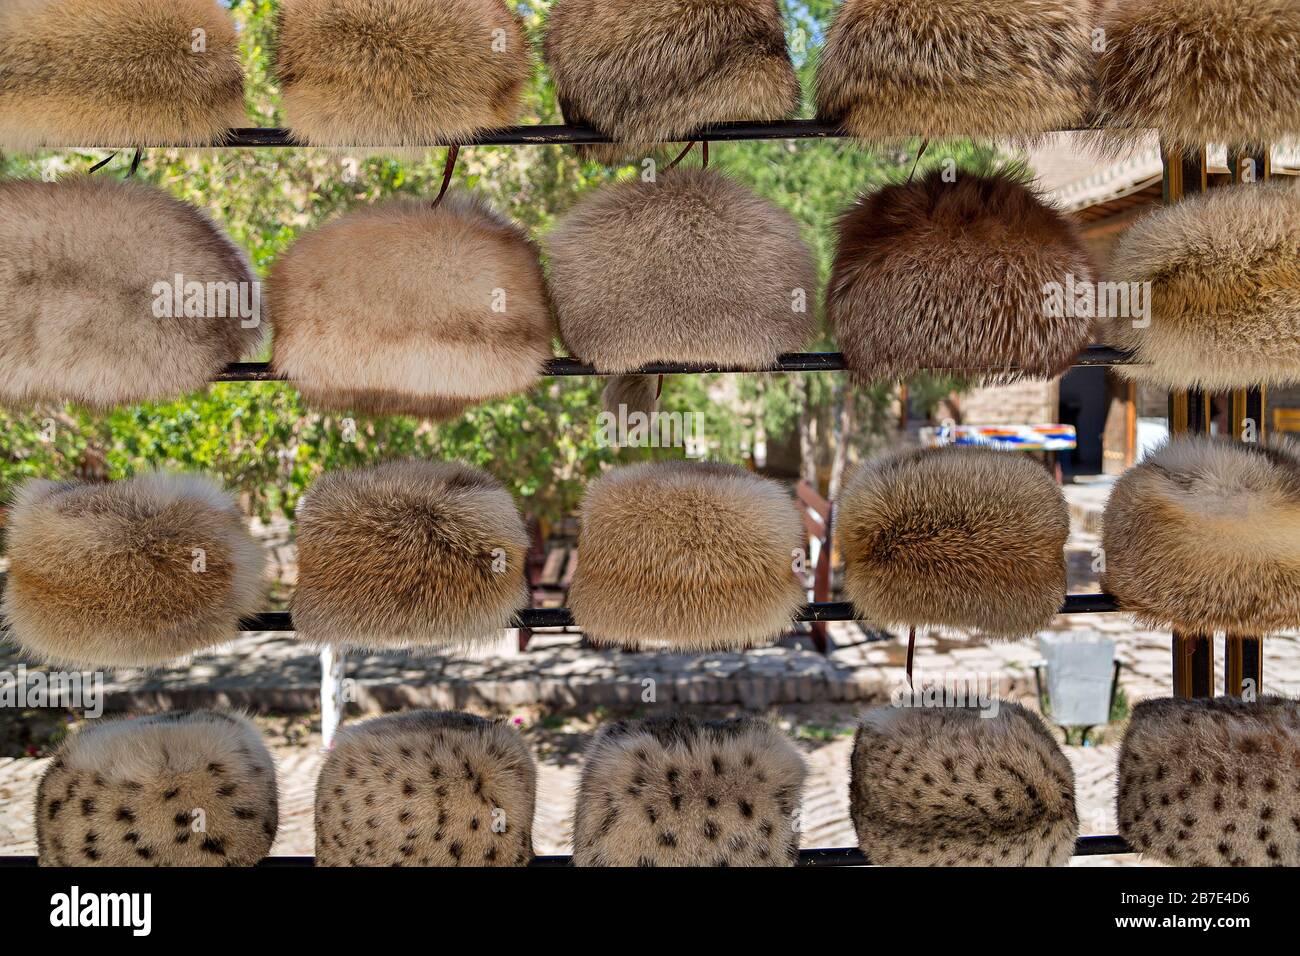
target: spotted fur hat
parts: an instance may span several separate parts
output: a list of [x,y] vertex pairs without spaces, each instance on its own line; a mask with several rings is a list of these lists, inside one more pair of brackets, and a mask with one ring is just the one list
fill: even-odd
[[932,138],[991,138],[1024,137],[1079,124],[1088,112],[1092,64],[1090,0],[946,0],[942,3],[917,3],[912,0],[844,0],[829,29],[816,74],[816,101],[819,118],[840,124],[850,135],[878,142],[920,136]]
[[1073,852],[1078,829],[1073,769],[1058,745],[1037,716],[1014,703],[998,700],[995,712],[972,707],[882,707],[865,713],[857,730],[851,760],[850,809],[861,850],[873,864],[889,866],[1059,866],[1067,863]]
[[615,144],[589,150],[600,161],[616,162],[627,156],[645,153],[653,144],[686,136],[704,127],[724,122],[777,120],[793,116],[800,106],[800,87],[787,51],[782,18],[776,0],[714,0],[705,4],[686,4],[673,0],[557,0],[548,15],[544,54],[566,122],[591,126],[613,139]]
[[253,866],[268,854],[276,836],[278,821],[275,767],[256,727],[241,715],[198,711],[92,722],[63,742],[40,781],[36,801],[36,824],[39,862],[43,866]]
[[[219,142],[230,128],[245,125],[243,78],[236,27],[226,6],[214,0],[10,0],[0,7],[0,61],[5,67],[0,89],[0,148],[27,152],[45,146],[70,147],[168,145],[201,146]],[[132,223],[132,237],[148,238],[147,229],[135,230],[135,219],[119,219],[117,224]]]
[[1279,697],[1264,697],[1252,703],[1233,698],[1147,700],[1136,706],[1120,752],[1117,806],[1120,835],[1143,854],[1175,866],[1300,866],[1300,703]]
[[845,562],[844,592],[865,618],[880,626],[939,626],[974,629],[994,638],[1027,637],[1048,626],[1064,602],[1066,585],[1064,547],[1069,531],[1068,509],[1060,490],[1044,467],[1029,459],[989,449],[949,446],[935,449],[910,449],[879,457],[861,466],[849,481],[837,506],[838,535]]
[[1125,376],[1172,389],[1228,390],[1265,384],[1271,386],[1300,382],[1300,189],[1288,182],[1276,181],[1221,187],[1153,212],[1128,229],[1117,244],[1108,278],[1123,283],[1145,283],[1149,289],[1147,322],[1130,318],[1113,320],[1108,341],[1134,351],[1134,364],[1116,367]]
[[1300,626],[1300,449],[1292,441],[1256,444],[1201,437],[1174,438],[1119,478],[1109,498],[1103,518],[1104,588],[1117,597],[1120,606],[1147,626],[1256,635]]
[[0,181],[0,404],[19,405],[70,400],[101,408],[155,399],[171,399],[201,388],[228,363],[239,360],[260,348],[265,328],[258,289],[246,257],[202,211],[155,188],[101,177],[71,178],[55,183],[30,180]]
[[[828,314],[849,368],[862,380],[901,380],[929,368],[968,368],[991,382],[1054,377],[1069,368],[1093,331],[1091,318],[1075,316],[1064,291],[1093,280],[1092,263],[1075,229],[1062,214],[1048,207],[1010,171],[984,175],[960,172],[955,182],[946,182],[940,168],[910,183],[888,185],[862,198],[842,216],[828,295]],[[1048,289],[1061,289],[1060,302],[1045,293]]]
[[462,142],[483,131],[515,124],[522,112],[524,91],[531,76],[531,51],[519,17],[504,0],[280,0],[275,70],[281,83],[286,122],[296,139],[318,146],[409,146]]
[[1189,151],[1203,148],[1207,142],[1226,143],[1233,147],[1259,148],[1300,137],[1300,70],[1296,70],[1296,51],[1300,46],[1300,7],[1291,0],[1112,0],[1104,7],[1099,24],[1106,41],[1097,63],[1096,122],[1127,143],[1156,128],[1165,147]]
[[3,602],[10,638],[38,660],[72,666],[151,666],[173,660],[237,637],[240,619],[261,610],[265,557],[233,499],[210,477],[190,474],[148,473],[107,485],[31,481],[18,490],[7,519],[7,553],[10,564]]
[[660,640],[677,650],[741,648],[773,640],[785,632],[804,601],[804,590],[792,570],[794,558],[803,544],[801,523],[791,497],[782,486],[733,465],[683,461],[668,461],[617,468],[590,486],[581,509],[580,559],[570,593],[570,604],[576,623],[593,642],[635,646]]
[[494,642],[528,600],[523,571],[529,538],[510,493],[491,475],[462,463],[411,460],[325,473],[313,485],[298,508],[298,581],[291,610],[299,637],[312,643],[383,648],[443,645],[462,647]]
[[470,405],[524,391],[536,383],[552,353],[553,320],[537,249],[518,225],[492,211],[477,195],[451,193],[438,206],[400,198],[353,211],[302,236],[274,265],[269,280],[269,303],[276,325],[274,367],[294,382],[310,404],[327,409],[376,414],[409,414],[436,419],[454,417]]
[[805,763],[791,742],[769,724],[753,717],[709,722],[673,716],[605,725],[587,748],[577,801],[574,831],[574,864],[580,866],[791,866],[798,860],[798,837],[793,821],[805,778]]
[[319,774],[315,799],[316,863],[323,866],[525,866],[533,856],[531,836],[536,794],[536,767],[526,743],[504,723],[462,713],[417,711],[368,720],[340,733]]
[[544,240],[551,265],[551,284],[562,338],[569,351],[604,372],[627,373],[653,362],[713,363],[758,369],[773,364],[782,352],[800,350],[814,331],[816,272],[795,220],[784,210],[723,175],[709,170],[681,168],[659,174],[654,181],[628,180],[588,193]]

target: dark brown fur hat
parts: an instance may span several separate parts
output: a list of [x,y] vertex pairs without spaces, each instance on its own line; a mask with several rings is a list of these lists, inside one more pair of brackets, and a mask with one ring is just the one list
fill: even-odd
[[256,727],[241,715],[197,710],[133,718],[94,721],[64,741],[40,781],[35,803],[39,863],[43,866],[253,866],[270,852],[279,825],[275,767]]
[[1109,280],[1149,284],[1149,324],[1138,325],[1131,319],[1115,319],[1107,341],[1135,352],[1135,363],[1116,367],[1125,376],[1173,389],[1227,390],[1264,384],[1271,386],[1300,382],[1300,191],[1293,183],[1280,181],[1220,187],[1149,214],[1129,228],[1116,246]]
[[591,126],[613,138],[615,145],[591,148],[590,154],[609,163],[650,149],[650,144],[685,136],[707,126],[725,122],[777,120],[792,116],[800,106],[800,88],[786,49],[782,19],[776,0],[711,0],[705,3],[683,3],[678,0],[557,0],[548,15],[544,54],[566,122]]
[[805,778],[804,761],[788,738],[765,722],[751,717],[711,722],[675,717],[606,724],[587,748],[577,801],[574,831],[574,864],[580,866],[790,866],[798,859],[798,835],[793,821]]
[[816,74],[816,99],[819,118],[839,123],[850,135],[878,142],[921,136],[932,138],[991,138],[1024,137],[1081,123],[1088,110],[1093,56],[1090,46],[1091,0],[947,0],[941,3],[918,3],[913,0],[844,0],[829,29]]
[[1118,598],[1121,607],[1147,626],[1256,635],[1300,626],[1300,450],[1292,441],[1263,445],[1200,437],[1176,437],[1120,477],[1110,495],[1103,518],[1104,588]]
[[318,777],[315,803],[316,861],[319,866],[525,866],[533,856],[531,836],[536,794],[536,767],[526,743],[504,723],[462,713],[417,711],[371,719],[341,732]]
[[11,639],[40,660],[75,666],[148,666],[164,663],[235,638],[239,620],[258,611],[264,595],[264,555],[232,498],[213,479],[198,475],[147,473],[117,483],[80,485],[33,481],[20,488],[8,516],[7,545],[10,567],[2,605]]
[[845,562],[844,592],[865,618],[880,626],[940,626],[975,629],[991,637],[1016,638],[1032,635],[1048,625],[1064,601],[1066,581],[1064,549],[1069,530],[1068,510],[1061,492],[1045,469],[1032,460],[989,449],[950,446],[941,448],[904,450],[867,462],[851,477],[837,506],[838,535]]
[[[42,146],[90,147],[94,146],[205,145],[220,141],[228,129],[245,125],[243,78],[236,27],[227,8],[216,0],[7,0],[0,8],[0,148],[27,152]],[[146,228],[133,235],[147,237]]]
[[479,197],[453,192],[438,206],[400,198],[353,211],[303,235],[276,263],[269,278],[269,306],[276,325],[274,367],[294,382],[311,405],[333,410],[448,418],[477,403],[523,391],[535,384],[552,352],[554,324],[537,248],[518,225],[492,211]]
[[804,600],[804,590],[792,572],[795,552],[803,546],[801,523],[791,497],[780,485],[732,465],[682,461],[668,461],[617,468],[590,486],[581,510],[580,559],[569,597],[576,624],[595,642],[635,646],[661,640],[677,649],[698,650],[747,646],[772,640],[784,633]]
[[1090,336],[1091,319],[1052,314],[1046,289],[1093,280],[1093,268],[1076,230],[1063,215],[1048,207],[1012,174],[959,173],[955,182],[945,182],[938,168],[912,183],[888,185],[860,199],[842,218],[828,296],[828,314],[847,364],[861,379],[903,380],[927,368],[959,368],[982,372],[989,382],[1055,377],[1069,367]]
[[861,850],[873,864],[889,866],[1059,866],[1067,863],[1073,852],[1078,829],[1073,772],[1070,763],[1038,717],[1017,704],[1000,700],[995,714],[972,708],[881,707],[864,714],[856,735],[851,761],[850,807]]
[[1122,142],[1130,142],[1155,128],[1167,149],[1196,150],[1211,142],[1256,149],[1300,137],[1300,71],[1297,67],[1297,51],[1300,47],[1300,6],[1292,0],[1110,0],[1099,21],[1106,42],[1097,64],[1096,121]]
[[1264,697],[1252,703],[1233,698],[1147,700],[1135,707],[1120,753],[1117,806],[1120,835],[1143,854],[1176,866],[1300,866],[1300,703],[1279,697]]
[[528,599],[522,571],[529,538],[510,493],[492,476],[462,463],[411,460],[325,473],[314,483],[298,510],[298,584],[291,603],[294,622],[301,639],[320,644],[386,648],[437,645],[469,646],[496,640]]
[[[151,186],[88,176],[51,183],[29,180],[0,181],[0,404],[26,405],[66,399],[101,408],[153,399],[170,399],[204,387],[224,366],[258,350],[265,334],[260,301],[247,258],[202,211]],[[206,290],[200,316],[178,309],[173,288],[177,276]]]
[[281,0],[275,70],[282,85],[286,121],[295,137],[316,146],[411,146],[463,142],[483,130],[513,125],[522,113],[524,92],[531,75],[531,50],[519,17],[504,0]]

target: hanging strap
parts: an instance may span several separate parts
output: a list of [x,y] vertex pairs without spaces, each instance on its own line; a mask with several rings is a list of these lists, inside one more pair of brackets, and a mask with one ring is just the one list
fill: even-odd
[[432,208],[437,208],[447,192],[452,179],[459,152],[459,145],[453,145],[449,147],[444,167],[442,182],[437,196],[432,204]]
[[912,168],[907,179],[907,183],[911,183],[920,161],[924,155],[929,144],[929,139],[927,138],[922,141]]

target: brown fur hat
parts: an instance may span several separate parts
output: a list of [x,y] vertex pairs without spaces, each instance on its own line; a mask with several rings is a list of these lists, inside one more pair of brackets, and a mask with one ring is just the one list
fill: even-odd
[[[98,176],[51,183],[29,180],[0,181],[0,405],[69,400],[101,408],[153,399],[170,399],[203,387],[223,367],[259,349],[264,333],[260,301],[247,258],[202,211],[155,188]],[[173,290],[178,274],[184,283],[202,283],[207,293],[199,315],[186,315]]]
[[1208,142],[1223,142],[1235,147],[1259,148],[1300,136],[1300,76],[1296,52],[1300,47],[1300,6],[1293,0],[1110,0],[1099,22],[1106,42],[1097,64],[1096,121],[1126,143],[1156,128],[1165,147],[1184,150],[1200,149]]
[[30,481],[18,491],[7,518],[7,545],[10,567],[2,606],[13,639],[29,653],[51,663],[78,666],[147,666],[164,663],[235,638],[239,620],[261,609],[265,557],[233,500],[213,478],[189,474],[148,473],[110,484],[83,484]]
[[706,3],[684,3],[679,0],[557,0],[548,16],[544,55],[566,121],[591,126],[615,140],[614,145],[591,148],[588,152],[603,162],[613,162],[651,149],[650,144],[686,136],[704,127],[730,121],[780,120],[794,115],[800,104],[800,88],[787,51],[782,20],[776,0],[712,0]]
[[[235,25],[226,7],[216,0],[7,0],[0,8],[0,148],[27,152],[42,146],[89,147],[93,146],[204,145],[219,142],[229,128],[245,125],[243,77]],[[195,30],[203,30],[202,44],[195,43]],[[132,236],[148,237],[147,230],[133,231]]]
[[1118,598],[1120,605],[1146,626],[1255,635],[1300,626],[1300,447],[1282,440],[1270,446],[1201,437],[1181,437],[1172,440],[1125,473],[1114,486],[1103,517],[1104,588]]
[[241,715],[197,710],[133,718],[95,721],[64,741],[39,783],[36,801],[36,825],[39,861],[42,866],[253,866],[269,853],[279,826],[275,767],[256,727]]
[[752,717],[709,722],[675,717],[606,724],[588,746],[577,799],[574,832],[574,863],[578,866],[792,866],[798,859],[798,834],[793,823],[806,773],[800,753],[786,737],[764,721]]
[[425,710],[376,718],[341,732],[318,777],[315,802],[316,864],[322,866],[524,866],[533,858],[531,835],[536,795],[536,767],[526,743],[504,723],[466,714]]
[[749,646],[774,639],[784,633],[804,601],[804,590],[792,571],[796,551],[804,546],[800,518],[785,488],[734,465],[683,461],[667,461],[617,468],[590,486],[581,508],[580,559],[569,596],[576,624],[595,642],[635,646],[660,640],[681,651]]
[[1145,700],[1135,708],[1120,752],[1117,808],[1120,834],[1138,851],[1175,866],[1300,866],[1300,703],[1279,697],[1264,697],[1252,703],[1233,698]]
[[1121,374],[1167,388],[1220,390],[1300,382],[1300,188],[1278,181],[1217,188],[1147,215],[1125,232],[1116,247],[1110,280],[1150,283],[1150,325],[1136,327],[1132,319],[1116,319],[1106,340],[1134,351],[1136,364],[1117,367]]
[[519,17],[504,0],[280,0],[275,71],[281,83],[286,122],[296,139],[318,146],[412,146],[463,142],[484,130],[512,125],[522,113],[524,92],[531,75],[531,51]]
[[1092,265],[1076,230],[1063,215],[1045,205],[1010,172],[983,176],[965,172],[950,184],[937,169],[911,183],[889,185],[860,199],[842,218],[828,296],[828,314],[848,366],[862,379],[903,380],[926,368],[959,368],[984,371],[988,381],[1054,377],[1068,368],[1090,337],[1091,319],[1051,314],[1046,288],[1093,280]]
[[472,404],[523,391],[537,382],[552,351],[554,325],[537,249],[520,227],[494,212],[477,196],[452,192],[440,205],[399,199],[356,210],[304,235],[276,262],[269,279],[269,304],[276,326],[274,366],[296,383],[310,404],[333,410],[353,410],[370,414],[404,413],[436,418],[453,417]]
[[838,535],[845,561],[844,592],[865,618],[880,626],[940,626],[975,629],[993,638],[1027,637],[1047,626],[1064,602],[1066,581],[1064,549],[1069,530],[1068,509],[1061,492],[1044,467],[1026,458],[988,449],[950,446],[934,449],[910,449],[883,456],[861,466],[849,481],[837,506]]
[[437,645],[467,646],[496,640],[528,600],[523,571],[529,538],[509,491],[488,474],[460,462],[411,461],[325,473],[315,482],[298,509],[298,582],[291,607],[298,636],[313,643],[386,648]]
[[1073,852],[1078,829],[1073,769],[1061,749],[1037,716],[1015,703],[998,701],[996,714],[972,707],[880,707],[862,716],[851,757],[850,810],[861,850],[873,864],[889,866],[1059,866],[1067,863]]
[[1028,136],[1081,123],[1088,111],[1093,56],[1090,46],[1091,0],[946,0],[942,3],[918,3],[913,0],[844,0],[829,29],[816,74],[816,101],[819,118],[838,123],[851,135],[879,142],[922,136],[932,138],[995,138]]
[[816,273],[811,254],[801,238],[798,225],[787,212],[716,171],[678,169],[659,174],[654,182],[624,181],[589,193],[561,221],[544,241],[551,263],[551,285],[564,344],[574,354],[605,372],[627,373],[655,361],[761,367],[772,364],[782,352],[800,349],[814,331]]

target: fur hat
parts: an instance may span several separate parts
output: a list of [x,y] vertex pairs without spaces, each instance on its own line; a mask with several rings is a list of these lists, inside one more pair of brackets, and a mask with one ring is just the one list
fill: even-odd
[[318,146],[413,146],[462,142],[485,130],[515,124],[523,111],[523,95],[532,73],[531,51],[519,17],[504,0],[280,0],[275,70],[281,83],[286,121],[296,139]]
[[653,182],[630,180],[610,185],[586,195],[544,240],[551,264],[551,286],[565,347],[603,372],[626,373],[652,362],[691,362],[756,367],[773,364],[781,353],[800,349],[814,332],[816,270],[794,219],[785,211],[718,172],[682,168],[659,174]]
[[[202,211],[153,187],[92,176],[52,183],[30,180],[0,181],[0,405],[70,400],[101,408],[154,399],[170,399],[204,387],[225,365],[259,349],[263,336],[260,301],[247,258]],[[202,283],[205,293],[199,316],[185,311],[195,300],[184,287],[176,289],[177,275],[183,284]]]
[[1228,143],[1231,147],[1258,148],[1300,136],[1300,74],[1296,62],[1300,39],[1300,6],[1292,0],[1110,0],[1099,22],[1106,42],[1097,64],[1096,121],[1126,143],[1156,128],[1166,149],[1195,150],[1210,142]]
[[1064,602],[1066,582],[1064,548],[1069,531],[1068,509],[1061,491],[1044,468],[1032,460],[990,449],[949,446],[935,449],[909,449],[880,457],[861,466],[849,481],[837,506],[838,534],[845,561],[844,591],[860,613],[878,626],[940,626],[975,629],[995,638],[1029,637],[1049,624]]
[[[43,146],[89,147],[93,146],[206,145],[220,141],[229,128],[245,125],[243,78],[236,27],[227,8],[216,0],[7,0],[0,8],[0,148],[28,152]],[[131,226],[131,241],[150,235],[132,219],[125,219]],[[120,228],[113,245],[128,238]],[[198,30],[203,31],[203,44],[195,44]]]
[[673,0],[557,0],[547,19],[544,55],[566,121],[591,126],[614,139],[614,145],[591,148],[590,155],[609,163],[651,148],[651,144],[687,136],[707,126],[725,122],[778,120],[793,116],[800,106],[800,87],[787,51],[782,18],[776,0],[717,0],[703,4],[688,4]]
[[1134,351],[1137,364],[1116,367],[1124,375],[1167,388],[1220,390],[1300,382],[1300,188],[1277,180],[1217,188],[1154,212],[1134,224],[1118,241],[1109,278],[1120,282],[1149,283],[1149,324],[1137,325],[1130,319],[1115,320],[1108,341]]
[[1067,369],[1090,337],[1091,321],[1054,307],[1045,290],[1093,280],[1092,265],[1076,230],[1062,214],[1045,205],[1011,173],[1001,172],[988,176],[964,173],[950,184],[937,169],[911,183],[888,185],[862,198],[842,217],[828,296],[828,314],[848,366],[862,379],[903,380],[927,368],[983,369],[989,382],[1005,382],[1025,377],[1052,378]]
[[766,722],[751,717],[710,722],[676,717],[606,724],[588,746],[577,799],[574,832],[574,864],[580,866],[790,866],[798,859],[798,834],[793,825],[805,778],[805,765],[793,743]]
[[505,723],[460,713],[422,711],[379,717],[342,731],[319,773],[315,800],[316,862],[321,866],[525,866],[533,856],[531,837],[536,792],[536,767],[527,745]]
[[325,473],[315,482],[298,509],[298,582],[291,612],[300,638],[316,643],[387,648],[450,644],[463,647],[494,641],[529,600],[522,570],[529,543],[524,524],[508,491],[491,475],[462,463],[411,460]]
[[256,727],[240,715],[197,710],[134,718],[94,721],[64,741],[39,783],[36,801],[36,823],[39,863],[44,866],[253,866],[270,852],[278,827],[275,767]]
[[1300,866],[1300,703],[1278,697],[1264,697],[1252,703],[1233,698],[1147,700],[1136,706],[1120,752],[1117,808],[1120,834],[1138,851],[1177,866]]
[[1282,440],[1270,446],[1201,437],[1179,437],[1170,441],[1120,477],[1109,498],[1103,518],[1104,588],[1145,626],[1256,635],[1300,626],[1300,447]]
[[942,3],[917,3],[912,0],[844,0],[829,29],[816,74],[816,104],[819,118],[840,124],[849,135],[880,142],[919,136],[934,138],[996,138],[1030,136],[1080,123],[1088,112],[1092,69],[1090,0],[948,0]]
[[436,418],[454,417],[467,406],[526,390],[539,380],[545,361],[551,357],[554,326],[537,249],[520,227],[494,212],[476,195],[452,193],[438,206],[402,198],[355,210],[301,237],[274,265],[269,280],[269,302],[276,325],[274,365],[316,406],[374,414],[404,413]]
[[729,464],[665,460],[615,469],[590,486],[581,509],[580,560],[569,595],[575,622],[594,642],[635,646],[660,639],[678,650],[742,648],[783,635],[806,596],[792,570],[795,553],[804,545],[799,515],[784,487]]
[[890,866],[1064,866],[1073,853],[1078,827],[1072,766],[1037,716],[1015,703],[998,700],[996,714],[972,707],[881,707],[865,713],[858,727],[851,759],[850,810],[861,850],[873,864]]
[[190,474],[148,473],[107,485],[30,481],[19,490],[8,515],[7,544],[10,567],[2,606],[13,639],[29,653],[51,663],[78,666],[147,666],[164,663],[237,637],[240,619],[259,611],[264,593],[263,573],[265,558],[234,501],[213,478]]

